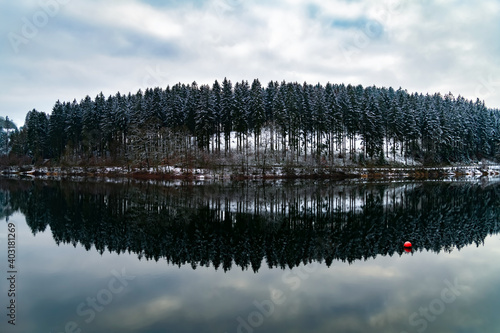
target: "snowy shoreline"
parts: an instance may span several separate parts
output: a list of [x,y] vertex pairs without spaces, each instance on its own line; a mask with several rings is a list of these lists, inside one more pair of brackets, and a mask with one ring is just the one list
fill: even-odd
[[243,169],[238,166],[227,166],[214,169],[190,168],[183,168],[172,166],[161,166],[153,168],[102,167],[37,167],[33,166],[15,167],[1,167],[1,175],[16,177],[26,177],[52,179],[83,178],[129,178],[141,180],[254,180],[263,179],[331,179],[335,180],[354,179],[435,179],[461,177],[477,178],[484,177],[500,177],[500,165],[494,164],[473,164],[465,165],[434,167],[413,166],[403,167],[364,167],[360,166],[338,167],[311,167],[269,166],[265,168],[253,166],[247,166]]

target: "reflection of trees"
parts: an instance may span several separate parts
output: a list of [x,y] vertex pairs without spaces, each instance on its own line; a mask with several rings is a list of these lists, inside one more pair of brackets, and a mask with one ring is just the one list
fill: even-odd
[[312,261],[325,261],[329,266],[335,260],[351,262],[381,255],[401,254],[403,241],[413,241],[416,250],[449,251],[454,247],[461,248],[472,243],[481,244],[487,235],[498,232],[497,218],[500,207],[500,188],[495,185],[483,187],[472,184],[430,184],[335,186],[327,183],[320,185],[254,185],[243,183],[225,187],[211,186],[164,187],[149,185],[112,185],[76,183],[34,183],[26,189],[17,189],[18,183],[3,181],[0,186],[4,190],[10,190],[10,207],[21,210],[34,233],[45,230],[50,225],[56,243],[83,244],[89,251],[93,245],[99,252],[133,252],[148,259],[158,260],[163,258],[175,265],[209,266],[229,270],[233,265],[258,271],[264,259],[269,267],[292,267]]
[[0,191],[0,219],[7,218],[13,213],[12,208],[10,204],[10,197],[9,192],[5,191]]

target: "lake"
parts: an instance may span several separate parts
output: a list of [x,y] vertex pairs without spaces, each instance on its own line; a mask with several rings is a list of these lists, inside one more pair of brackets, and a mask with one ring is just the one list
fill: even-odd
[[[3,279],[0,297],[2,311],[0,332],[218,332],[222,333],[309,332],[381,332],[385,333],[440,332],[497,332],[500,325],[500,235],[500,183],[494,180],[398,182],[271,181],[222,183],[218,184],[169,182],[157,183],[87,181],[83,182],[1,179],[0,184],[0,259]],[[405,240],[414,244],[410,250],[403,247]]]

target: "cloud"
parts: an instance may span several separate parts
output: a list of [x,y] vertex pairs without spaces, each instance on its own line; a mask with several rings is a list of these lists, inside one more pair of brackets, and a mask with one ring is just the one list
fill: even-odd
[[87,95],[94,96],[102,90],[106,94],[134,92],[149,85],[167,86],[180,82],[209,83],[227,77],[234,81],[259,79],[263,82],[274,80],[347,83],[369,85],[401,87],[423,93],[448,92],[474,99],[485,99],[489,107],[500,107],[499,22],[500,5],[494,0],[475,3],[453,0],[408,2],[399,0],[376,2],[364,0],[353,1],[283,0],[270,2],[233,0],[187,1],[145,1],[134,0],[101,2],[94,0],[47,0],[43,3],[61,1],[56,15],[48,16],[48,20],[27,43],[20,43],[16,54],[8,33],[22,34],[23,25],[44,10],[36,0],[1,3],[0,12],[2,16],[0,61],[1,85],[0,95],[1,115],[8,115],[21,125],[27,111],[34,108],[49,112],[56,100],[79,100]]

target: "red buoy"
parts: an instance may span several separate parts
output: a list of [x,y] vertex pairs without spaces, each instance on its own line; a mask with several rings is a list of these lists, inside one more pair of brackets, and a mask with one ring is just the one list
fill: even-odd
[[408,241],[404,243],[404,247],[407,248],[411,248],[412,246],[412,244]]

